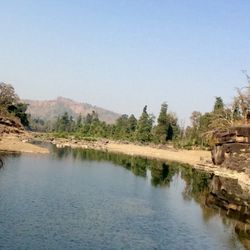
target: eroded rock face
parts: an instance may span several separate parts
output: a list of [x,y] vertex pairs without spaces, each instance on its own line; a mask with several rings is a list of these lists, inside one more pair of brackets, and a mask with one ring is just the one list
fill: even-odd
[[206,200],[207,205],[211,207],[218,207],[224,209],[230,217],[236,219],[245,223],[250,223],[250,196],[249,192],[244,191],[238,183],[238,180],[236,179],[227,178],[214,175],[212,178],[210,185],[210,192]]
[[215,165],[220,165],[223,167],[238,171],[239,172],[244,172],[250,175],[250,125],[242,125],[229,128],[227,131],[219,132],[215,133],[215,137],[216,141],[215,145],[211,152],[212,160]]
[[4,133],[14,133],[18,134],[22,132],[24,129],[22,125],[18,119],[17,118],[13,118],[13,119],[9,117],[0,116],[0,135]]

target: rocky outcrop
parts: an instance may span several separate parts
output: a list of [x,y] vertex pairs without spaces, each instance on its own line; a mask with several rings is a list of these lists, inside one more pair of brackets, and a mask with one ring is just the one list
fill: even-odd
[[211,152],[212,156],[212,160],[215,165],[220,165],[225,168],[229,168],[229,169],[238,171],[239,172],[244,172],[250,176],[250,125],[241,125],[232,127],[225,131],[222,131],[215,133],[215,145]]
[[237,219],[245,223],[250,223],[250,193],[248,188],[244,188],[237,176],[244,175],[245,179],[249,179],[250,175],[250,125],[240,125],[231,127],[225,131],[219,131],[215,133],[215,144],[211,152],[212,160],[215,165],[219,165],[223,169],[229,169],[236,173],[236,178],[231,178],[214,175],[211,182],[210,193],[207,199],[208,205],[215,206],[222,208],[226,211],[228,215]]
[[0,116],[0,135],[4,133],[8,134],[11,133],[19,134],[23,132],[24,130],[24,129],[21,123],[18,118],[5,116]]

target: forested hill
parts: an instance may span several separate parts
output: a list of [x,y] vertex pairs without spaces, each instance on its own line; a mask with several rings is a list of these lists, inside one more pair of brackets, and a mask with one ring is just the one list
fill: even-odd
[[40,101],[28,100],[23,100],[23,102],[29,104],[27,111],[33,118],[40,118],[44,120],[48,120],[53,119],[58,116],[66,112],[71,116],[73,116],[73,118],[77,118],[80,114],[84,117],[89,113],[91,114],[94,110],[98,115],[99,119],[108,123],[114,123],[119,116],[120,118],[120,114],[101,108],[102,107],[93,106],[89,104],[76,102],[70,99],[62,97],[59,97],[55,100]]

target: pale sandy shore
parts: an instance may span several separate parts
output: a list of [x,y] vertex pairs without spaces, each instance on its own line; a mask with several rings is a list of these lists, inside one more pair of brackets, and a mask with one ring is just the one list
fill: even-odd
[[144,146],[129,144],[120,144],[113,142],[111,142],[106,145],[106,149],[111,152],[124,153],[130,155],[135,155],[147,157],[151,158],[155,158],[165,160],[176,161],[182,163],[186,163],[192,165],[198,164],[201,160],[206,160],[210,159],[210,152],[206,151],[198,150],[177,150],[172,148],[164,149],[155,148],[148,146]]
[[46,148],[40,147],[27,142],[27,138],[26,140],[27,135],[22,136],[12,135],[1,135],[0,142],[0,151],[5,152],[13,152],[32,153],[40,153],[45,154],[49,153],[49,150]]
[[[164,149],[155,148],[150,146],[143,146],[131,144],[119,143],[114,141],[110,141],[107,143],[103,143],[101,140],[96,142],[81,141],[73,142],[69,140],[62,139],[58,139],[53,142],[59,147],[68,146],[75,148],[77,147],[84,148],[102,149],[111,152],[121,153],[134,156],[142,156],[151,158],[155,158],[165,160],[177,161],[183,163],[194,165],[205,159],[210,159],[210,152],[206,151],[198,150],[176,150],[172,148]],[[0,151],[18,152],[41,153],[49,153],[48,149],[29,143],[28,140],[34,136],[30,132],[25,134],[21,135],[10,134],[2,135],[0,141]]]

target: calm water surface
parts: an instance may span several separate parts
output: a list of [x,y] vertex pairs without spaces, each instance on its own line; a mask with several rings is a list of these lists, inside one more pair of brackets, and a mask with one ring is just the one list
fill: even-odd
[[216,213],[199,205],[198,201],[202,199],[202,192],[206,192],[206,176],[200,175],[195,175],[189,170],[181,168],[139,158],[131,158],[90,151],[74,150],[59,150],[50,155],[25,155],[13,156],[5,158],[5,166],[0,172],[0,249],[37,249],[179,249],[243,249],[231,224],[224,220]]

